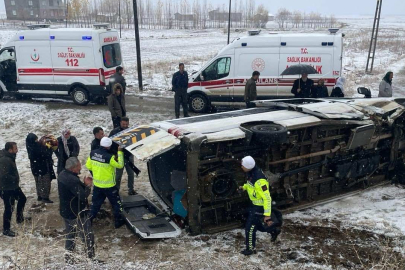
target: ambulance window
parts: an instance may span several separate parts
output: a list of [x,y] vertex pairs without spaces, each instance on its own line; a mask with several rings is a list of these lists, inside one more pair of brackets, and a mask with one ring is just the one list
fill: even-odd
[[103,59],[105,67],[109,68],[118,66],[122,64],[120,45],[118,44],[111,44],[109,45],[103,46]]
[[231,58],[227,57],[226,58],[222,58],[218,59],[215,61],[202,72],[203,80],[206,81],[217,80],[228,76],[230,71],[230,68]]
[[2,62],[8,60],[15,60],[15,54],[13,50],[11,49],[7,49],[3,51],[0,54],[0,62]]

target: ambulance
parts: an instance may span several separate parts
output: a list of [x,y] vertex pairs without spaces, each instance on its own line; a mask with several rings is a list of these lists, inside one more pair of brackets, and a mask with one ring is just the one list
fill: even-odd
[[109,94],[107,88],[109,77],[115,73],[115,67],[122,65],[122,59],[118,31],[109,29],[107,24],[94,25],[94,28],[81,29],[69,28],[52,28],[48,25],[37,25],[29,26],[29,30],[19,31],[0,51],[0,96],[9,95],[19,97],[71,97],[77,105],[86,105],[91,101],[100,101]]
[[341,75],[344,34],[338,33],[338,29],[329,29],[329,33],[278,33],[260,34],[260,31],[250,31],[248,36],[238,38],[224,48],[199,71],[190,76],[188,92],[190,109],[195,112],[206,112],[213,106],[226,106],[237,107],[244,103],[244,96],[245,84],[252,75],[253,71],[257,71],[261,73],[257,86],[258,100],[290,98],[294,96],[290,93],[294,82],[300,75],[281,76],[280,74],[288,67],[297,64],[305,64],[313,66],[319,74],[308,75],[316,84],[319,78],[324,78],[330,94],[337,78]]

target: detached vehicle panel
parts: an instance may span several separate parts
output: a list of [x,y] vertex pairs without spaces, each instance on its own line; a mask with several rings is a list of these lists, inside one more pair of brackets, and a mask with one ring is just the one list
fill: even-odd
[[[147,160],[150,182],[165,208],[172,216],[182,217],[193,234],[216,232],[240,226],[244,210],[249,204],[246,194],[238,193],[237,188],[245,182],[245,175],[241,170],[240,160],[247,155],[252,155],[268,177],[270,184],[271,196],[277,208],[286,209],[309,205],[320,200],[333,197],[371,185],[381,183],[389,179],[403,167],[405,143],[404,126],[404,99],[300,99],[257,102],[258,108],[195,117],[154,123],[148,127],[165,134],[167,143],[159,143],[159,136],[154,140],[152,136],[143,142],[129,143],[126,149],[142,160]],[[131,134],[137,127],[124,132]],[[145,149],[150,150],[151,156],[146,155]]]

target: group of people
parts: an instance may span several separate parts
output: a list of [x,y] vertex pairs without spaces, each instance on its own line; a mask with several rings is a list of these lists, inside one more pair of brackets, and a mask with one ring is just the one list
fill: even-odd
[[[91,144],[91,152],[87,160],[86,166],[93,176],[87,176],[81,182],[78,176],[81,172],[82,166],[78,158],[80,151],[78,140],[72,135],[70,129],[65,129],[57,139],[51,135],[47,135],[40,138],[32,133],[28,134],[26,141],[26,146],[31,169],[36,185],[37,200],[43,203],[54,203],[50,199],[51,185],[52,179],[57,179],[60,205],[60,214],[63,218],[66,230],[66,240],[65,249],[72,252],[75,248],[74,238],[79,233],[87,248],[87,253],[90,258],[94,258],[94,236],[92,230],[92,222],[107,197],[110,201],[114,213],[115,227],[119,229],[124,223],[123,210],[119,192],[124,167],[128,175],[128,195],[137,195],[134,189],[134,179],[140,172],[133,163],[133,156],[119,147],[114,148],[111,138],[105,137],[104,130],[100,127],[95,127],[93,131],[94,139]],[[17,200],[17,223],[24,223],[24,209],[27,199],[19,185],[20,179],[15,160],[18,150],[17,144],[13,142],[7,142],[4,149],[0,151],[0,197],[4,200],[5,209],[3,217],[3,234],[12,237],[17,235],[11,228],[11,218],[15,203]],[[117,128],[113,129],[110,133],[110,137],[128,128],[130,120],[126,117],[122,117]],[[88,211],[88,197],[91,192],[91,186],[93,189],[91,207]],[[58,158],[56,175],[54,171],[53,154]],[[71,260],[71,253],[67,253],[67,260]]]

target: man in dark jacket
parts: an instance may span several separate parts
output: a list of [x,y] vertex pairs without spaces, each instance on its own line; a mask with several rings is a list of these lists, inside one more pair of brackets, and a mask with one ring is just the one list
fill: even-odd
[[104,137],[104,130],[100,127],[96,127],[93,129],[93,133],[95,138],[92,142],[91,145],[91,151],[98,149],[100,147],[100,143],[101,139]]
[[126,88],[126,81],[123,75],[124,74],[124,70],[123,67],[119,66],[116,69],[116,73],[112,75],[109,79],[110,94],[112,90],[114,85],[118,83],[119,84],[122,86],[123,94],[125,94]]
[[308,74],[304,73],[303,73],[301,78],[294,81],[293,88],[292,86],[291,93],[295,94],[295,98],[309,98],[311,95],[311,90],[314,84],[313,80],[312,80],[308,78]]
[[71,157],[77,157],[79,156],[80,148],[79,144],[77,140],[74,136],[71,136],[71,133],[69,129],[66,129],[62,131],[62,136],[57,139],[58,141],[58,147],[56,151],[56,156],[58,157],[57,172],[58,174],[62,172],[63,169],[64,171],[66,160]]
[[113,87],[113,93],[107,97],[109,111],[110,111],[114,128],[115,128],[119,127],[121,118],[126,116],[125,97],[122,90],[122,86],[119,84],[115,84]]
[[248,108],[252,108],[257,106],[253,103],[251,103],[251,101],[255,101],[257,98],[257,94],[256,83],[259,78],[260,74],[260,72],[256,71],[254,71],[251,78],[247,81],[245,88],[244,101],[245,99],[246,107]]
[[[78,174],[80,174],[81,168],[80,161],[75,157],[71,157],[66,162],[65,170],[62,171],[58,176],[58,188],[60,203],[60,214],[64,220],[66,231],[66,236],[65,249],[70,252],[73,252],[75,248],[75,237],[78,232],[86,247],[87,254],[89,258],[94,258],[94,236],[91,225],[89,214],[86,210],[88,203],[87,199],[91,192],[92,180],[91,176],[84,179],[84,183],[80,181]],[[69,253],[66,259],[69,259],[70,255]]]
[[175,112],[176,118],[180,118],[180,104],[182,105],[184,117],[189,117],[188,112],[188,98],[187,94],[188,84],[188,75],[186,71],[184,71],[184,64],[180,62],[179,67],[179,71],[175,73],[174,74],[172,78],[172,84],[173,90],[175,93]]
[[13,237],[16,235],[11,229],[11,219],[14,206],[16,200],[18,201],[17,206],[17,212],[16,216],[18,224],[24,222],[24,218],[23,213],[26,202],[26,197],[19,186],[19,175],[15,161],[18,150],[16,142],[7,142],[4,149],[0,151],[0,196],[4,202],[3,229],[3,234],[7,236]]
[[325,82],[323,78],[322,78],[320,79],[319,80],[317,86],[313,86],[313,87],[311,90],[311,96],[314,98],[322,98],[329,97],[328,90],[326,86],[325,87]]
[[[35,180],[38,199],[36,200],[46,203],[54,203],[49,199],[51,188],[51,183],[52,179],[56,179],[55,173],[53,168],[53,164],[52,155],[53,154],[52,145],[46,142],[47,141],[56,139],[52,136],[45,136],[41,138],[40,142],[38,142],[38,138],[34,133],[29,133],[26,139],[26,145],[28,156],[30,160],[30,164],[31,170]],[[57,150],[57,146],[53,146],[54,149]]]
[[[128,195],[134,195],[138,194],[134,191],[134,180],[135,176],[134,173],[138,174],[140,173],[139,169],[134,166],[134,156],[127,151],[124,151],[124,166],[126,171],[128,175]],[[115,129],[110,132],[109,137],[111,137],[117,134],[126,129],[128,129],[129,125],[129,120],[127,117],[123,117],[120,123],[120,127],[119,127]],[[120,186],[124,168],[120,169],[116,169],[116,184],[118,191],[120,190]]]

